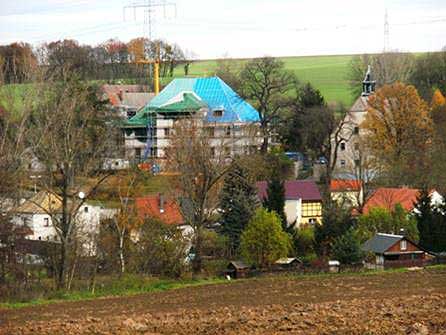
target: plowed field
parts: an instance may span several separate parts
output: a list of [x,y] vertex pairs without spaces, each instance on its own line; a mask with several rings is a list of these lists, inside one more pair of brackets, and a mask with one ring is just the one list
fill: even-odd
[[446,334],[446,269],[429,269],[414,272],[374,274],[370,275],[298,276],[278,276],[238,281],[225,284],[186,288],[163,292],[127,297],[106,298],[88,301],[68,302],[17,309],[0,309],[0,334],[220,334]]

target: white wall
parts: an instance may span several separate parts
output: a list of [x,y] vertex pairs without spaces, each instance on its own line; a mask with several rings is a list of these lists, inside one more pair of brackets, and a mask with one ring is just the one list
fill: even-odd
[[287,223],[290,225],[296,223],[296,228],[299,224],[301,219],[302,213],[302,203],[301,199],[296,199],[298,200],[286,200],[285,203],[285,212],[287,220]]

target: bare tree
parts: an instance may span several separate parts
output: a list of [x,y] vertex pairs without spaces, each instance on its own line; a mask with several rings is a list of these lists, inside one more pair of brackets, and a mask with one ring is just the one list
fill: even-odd
[[257,110],[259,114],[261,131],[263,138],[261,149],[263,153],[267,152],[269,141],[273,133],[274,123],[277,122],[280,112],[291,106],[297,98],[292,96],[293,90],[297,90],[297,77],[291,72],[285,70],[283,61],[270,57],[263,57],[265,58],[255,59],[245,64],[240,74],[241,82],[240,95],[249,100]]
[[361,84],[364,78],[364,73],[366,73],[369,65],[372,67],[373,77],[376,82],[377,88],[387,84],[391,84],[398,81],[407,83],[410,79],[414,70],[415,58],[413,54],[394,51],[392,52],[377,54],[366,54],[353,57],[350,66],[349,79],[352,92],[354,96],[358,96],[361,94],[362,86]]
[[204,229],[214,222],[216,211],[219,201],[219,193],[221,189],[223,178],[228,170],[231,162],[224,147],[225,143],[220,143],[216,146],[211,146],[213,140],[208,136],[207,129],[202,127],[201,121],[193,119],[184,119],[176,122],[172,139],[167,155],[169,169],[177,174],[175,181],[175,188],[185,222],[193,228],[193,235],[192,243],[195,254],[192,265],[194,273],[200,272],[202,267],[202,258],[203,236]]
[[78,245],[77,234],[87,222],[82,221],[77,218],[81,206],[92,196],[99,186],[109,175],[101,172],[104,155],[104,150],[109,126],[109,119],[102,102],[98,100],[96,90],[77,80],[75,75],[70,74],[70,78],[65,77],[62,81],[47,81],[41,85],[40,90],[41,99],[32,107],[33,111],[27,135],[28,142],[33,152],[44,168],[41,178],[37,180],[40,188],[61,201],[61,209],[49,213],[60,243],[60,251],[58,256],[56,284],[60,288],[65,287],[69,276],[70,258]]
[[125,245],[125,241],[130,235],[141,223],[137,215],[133,200],[137,196],[141,196],[142,192],[143,180],[147,178],[147,175],[142,171],[136,168],[118,176],[117,181],[114,185],[119,199],[119,207],[118,211],[111,220],[118,239],[118,254],[121,274],[125,272],[126,268]]

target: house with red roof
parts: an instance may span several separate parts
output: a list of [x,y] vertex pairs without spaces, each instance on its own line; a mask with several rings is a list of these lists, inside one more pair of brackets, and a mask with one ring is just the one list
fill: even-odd
[[363,190],[361,181],[357,180],[333,179],[330,183],[330,193],[332,200],[340,204],[347,204],[353,207],[358,207],[361,202],[362,204],[363,196]]
[[[310,180],[289,180],[284,182],[285,194],[285,212],[288,224],[297,227],[303,225],[321,223],[322,217],[322,196],[315,182]],[[267,181],[261,181],[256,184],[258,191],[258,197],[262,202],[267,196],[267,189],[268,185]]]
[[141,197],[135,199],[135,204],[138,217],[143,220],[147,218],[152,218],[157,219],[161,221],[167,225],[171,225],[180,226],[184,224],[184,220],[180,210],[180,207],[176,200],[169,197],[166,198],[163,194],[158,194],[154,195],[150,195]]
[[[417,199],[421,191],[417,189],[407,188],[379,188],[374,191],[370,197],[365,203],[363,210],[363,214],[368,214],[372,208],[382,208],[386,209],[390,211],[394,210],[395,205],[399,204],[408,212],[413,212],[417,203]],[[442,196],[436,191],[432,189],[431,193],[432,205],[437,206],[441,204],[444,200]]]

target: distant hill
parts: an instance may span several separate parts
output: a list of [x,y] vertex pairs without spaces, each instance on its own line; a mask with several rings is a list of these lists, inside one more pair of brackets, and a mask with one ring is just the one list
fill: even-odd
[[[351,93],[347,76],[350,62],[353,56],[351,55],[335,55],[333,56],[316,56],[284,57],[280,59],[284,61],[286,68],[296,73],[299,79],[302,83],[309,82],[321,91],[328,102],[338,102],[342,103],[346,106],[350,106],[353,102],[354,98]],[[189,76],[203,76],[215,74],[216,60],[204,60],[195,62],[190,65],[189,72]],[[182,66],[178,66],[175,71],[174,76],[179,77],[184,76],[184,71]],[[235,64],[240,65],[241,60],[234,60]],[[166,83],[170,80],[162,80]]]

